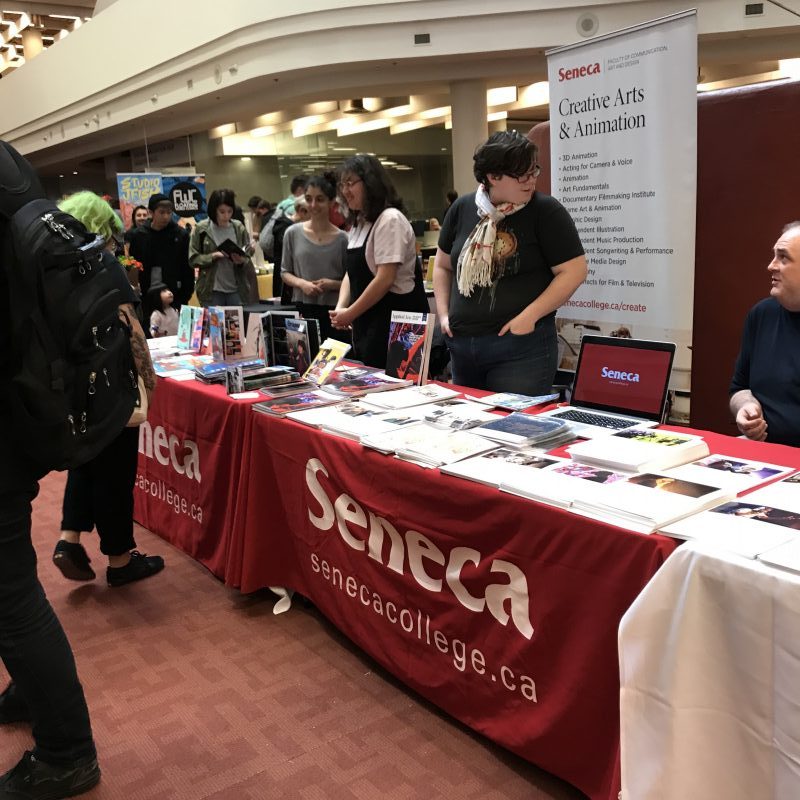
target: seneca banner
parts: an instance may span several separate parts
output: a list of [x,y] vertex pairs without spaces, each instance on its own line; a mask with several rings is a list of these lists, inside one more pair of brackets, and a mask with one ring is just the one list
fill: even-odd
[[689,390],[694,279],[697,133],[697,13],[689,11],[548,52],[552,191],[570,212],[580,233],[589,265],[588,279],[562,307],[558,320],[561,368],[573,370],[584,331],[608,335],[674,341],[677,346],[672,388]]

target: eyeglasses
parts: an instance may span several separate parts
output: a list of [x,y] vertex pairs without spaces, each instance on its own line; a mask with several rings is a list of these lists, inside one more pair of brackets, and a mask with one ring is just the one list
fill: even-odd
[[340,181],[338,185],[339,189],[351,189],[355,185],[364,181],[360,178],[352,178],[346,180]]
[[515,175],[510,175],[519,183],[525,183],[529,181],[538,177],[541,171],[540,165],[536,165],[527,172],[519,176]]

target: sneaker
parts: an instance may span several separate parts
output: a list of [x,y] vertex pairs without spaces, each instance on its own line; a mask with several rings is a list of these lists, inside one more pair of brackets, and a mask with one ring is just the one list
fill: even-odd
[[0,695],[0,724],[5,724],[30,721],[30,716],[28,708],[15,683],[12,680]]
[[82,794],[97,785],[101,776],[96,757],[86,757],[69,766],[47,764],[37,759],[32,752],[26,751],[19,763],[7,773],[0,777],[0,800],[59,800]]
[[130,552],[130,561],[125,566],[117,568],[107,567],[107,581],[109,586],[117,587],[155,575],[164,568],[164,559],[159,556],[149,556],[134,550]]
[[78,581],[86,581],[94,579],[97,575],[89,565],[90,559],[81,543],[73,543],[62,540],[58,540],[53,556],[53,562],[67,579]]

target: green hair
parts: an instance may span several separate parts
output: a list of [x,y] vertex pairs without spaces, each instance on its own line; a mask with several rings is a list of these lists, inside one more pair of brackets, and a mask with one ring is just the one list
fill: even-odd
[[124,225],[106,200],[91,191],[81,191],[70,196],[61,201],[57,206],[63,211],[71,215],[81,222],[91,232],[99,234],[109,241],[115,232],[122,231]]

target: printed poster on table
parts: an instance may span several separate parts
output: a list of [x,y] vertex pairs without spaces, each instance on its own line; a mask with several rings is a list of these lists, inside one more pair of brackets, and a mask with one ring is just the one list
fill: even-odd
[[551,140],[552,192],[568,209],[581,235],[590,268],[587,281],[560,310],[558,321],[561,369],[574,369],[583,332],[677,342],[672,388],[688,390],[693,306],[697,148],[697,12],[688,11],[548,52]]

